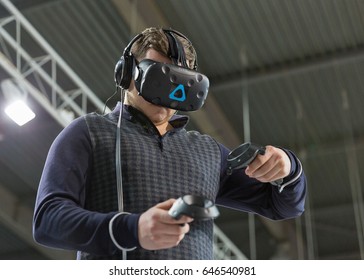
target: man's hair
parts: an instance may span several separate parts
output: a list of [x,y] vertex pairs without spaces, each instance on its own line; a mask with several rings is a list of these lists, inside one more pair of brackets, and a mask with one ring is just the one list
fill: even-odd
[[[168,51],[169,45],[168,40],[162,28],[151,27],[146,29],[142,32],[142,36],[133,44],[131,51],[136,59],[139,61],[145,57],[147,50],[151,48],[168,57]],[[196,56],[195,50],[191,43],[183,37],[176,35],[177,39],[180,41],[183,46],[185,53],[185,55],[189,68],[193,68],[195,62]]]

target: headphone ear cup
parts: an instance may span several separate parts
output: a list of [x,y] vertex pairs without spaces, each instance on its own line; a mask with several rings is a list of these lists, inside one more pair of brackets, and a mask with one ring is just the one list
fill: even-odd
[[115,71],[114,78],[117,86],[119,86],[123,88],[124,89],[128,89],[130,85],[132,78],[133,73],[133,69],[135,66],[134,59],[133,55],[126,55],[124,54],[117,63],[115,67]]
[[118,61],[115,66],[114,73],[114,80],[117,86],[120,86],[121,78],[124,64],[124,60],[123,55]]

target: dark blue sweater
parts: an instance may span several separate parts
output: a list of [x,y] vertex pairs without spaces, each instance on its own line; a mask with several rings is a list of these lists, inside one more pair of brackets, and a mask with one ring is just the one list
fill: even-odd
[[[84,118],[78,118],[62,131],[51,146],[44,168],[39,187],[35,208],[33,226],[33,233],[36,241],[47,246],[58,248],[88,252],[98,254],[113,254],[118,250],[110,238],[108,226],[110,221],[117,212],[103,213],[94,212],[84,209],[85,201],[85,191],[89,185],[92,172],[92,145],[87,125]],[[276,220],[297,217],[304,211],[304,205],[306,189],[306,181],[303,173],[280,193],[277,187],[267,183],[262,183],[245,175],[244,170],[234,171],[232,175],[228,176],[226,170],[226,159],[230,151],[223,145],[219,144],[221,155],[220,188],[215,201],[218,205],[261,215],[268,218]],[[138,237],[138,221],[141,213],[133,213],[129,215],[120,215],[114,222],[114,232],[124,232],[115,237],[118,243],[127,248],[139,246]],[[291,171],[289,176],[284,179],[286,183],[299,174],[302,168],[296,157],[291,151],[285,150],[291,161]],[[170,122],[175,130],[183,129],[188,121],[188,117],[175,115]],[[133,117],[126,106],[123,116],[124,121],[130,121]],[[111,114],[119,115],[119,104]],[[142,125],[149,126],[153,132],[153,125],[148,121]],[[155,134],[159,133],[154,128]]]

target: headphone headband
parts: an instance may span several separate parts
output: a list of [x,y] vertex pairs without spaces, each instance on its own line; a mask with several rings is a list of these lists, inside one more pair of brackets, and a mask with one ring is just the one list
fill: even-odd
[[[179,40],[173,35],[177,35],[180,37],[185,39],[192,47],[194,51],[195,59],[194,63],[193,70],[197,70],[198,65],[197,62],[197,54],[194,48],[193,47],[192,43],[186,36],[179,32],[171,29],[163,29],[167,37],[168,38],[169,38],[168,34],[169,35],[173,38],[172,41],[177,45],[178,55],[177,53],[178,61],[182,63],[184,67],[188,68],[188,66],[186,62],[185,52],[182,44],[180,44]],[[169,44],[170,50],[171,48],[171,44]]]
[[137,40],[143,36],[143,34],[142,33],[138,34],[128,43],[128,44],[125,48],[123,54],[124,57],[127,53],[127,55],[131,55],[131,49],[133,45]]
[[[135,66],[135,60],[133,54],[131,53],[131,49],[135,42],[141,38],[144,34],[139,32],[128,44],[124,50],[123,55],[117,63],[115,67],[114,74],[114,79],[117,85],[125,89],[128,89],[130,85],[132,79]],[[171,29],[162,29],[166,36],[168,41],[169,49],[168,51],[169,55],[174,62],[175,63],[181,63],[184,67],[188,68],[188,67],[183,46],[175,35],[176,35],[187,40],[193,49],[193,46],[191,42],[186,36],[179,32]],[[196,51],[194,51],[195,59],[194,63],[193,70],[197,70],[197,56]]]

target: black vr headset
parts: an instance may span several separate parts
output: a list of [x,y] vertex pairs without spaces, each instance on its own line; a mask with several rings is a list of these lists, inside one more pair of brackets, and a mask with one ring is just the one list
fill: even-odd
[[176,34],[190,42],[184,35],[176,31],[163,29],[168,39],[169,45],[169,56],[172,60],[174,64],[162,63],[147,59],[142,60],[138,65],[131,51],[132,45],[144,34],[139,34],[132,39],[125,49],[123,55],[117,63],[115,67],[114,78],[117,86],[125,89],[129,88],[132,78],[134,78],[136,88],[141,96],[146,100],[154,104],[182,111],[194,111],[200,109],[203,105],[208,95],[209,81],[206,76],[196,71],[197,67],[197,55],[193,69],[189,69],[186,62],[184,50],[182,45],[176,37]]

